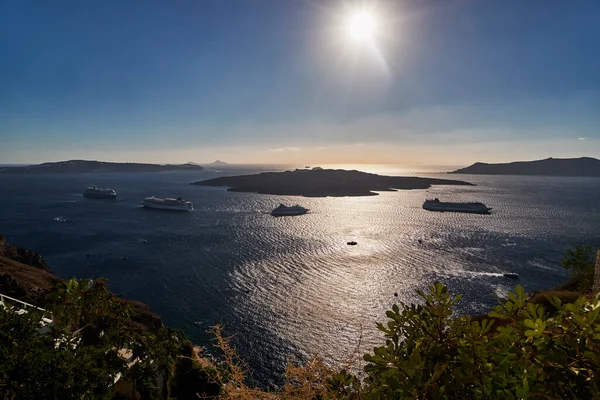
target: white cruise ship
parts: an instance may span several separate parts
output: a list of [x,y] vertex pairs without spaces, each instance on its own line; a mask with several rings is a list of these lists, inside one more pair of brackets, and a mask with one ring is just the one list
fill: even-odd
[[91,187],[86,188],[83,194],[84,197],[89,198],[115,199],[117,197],[117,193],[113,189],[107,188],[98,188],[94,186],[89,186]]
[[271,215],[276,216],[290,216],[306,214],[306,213],[310,210],[305,208],[298,205],[288,207],[282,204],[281,204],[271,212]]
[[462,203],[458,202],[442,202],[437,198],[431,200],[429,199],[424,202],[423,207],[424,209],[429,211],[450,212],[474,213],[481,214],[489,214],[492,209],[479,202],[466,202]]
[[152,196],[145,199],[140,203],[147,208],[174,211],[193,211],[193,205],[190,201],[186,201],[179,197],[177,199],[171,198],[157,198]]

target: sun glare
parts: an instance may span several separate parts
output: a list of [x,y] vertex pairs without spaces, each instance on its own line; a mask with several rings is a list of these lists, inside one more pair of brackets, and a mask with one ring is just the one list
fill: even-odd
[[372,13],[363,10],[359,10],[350,14],[347,25],[347,30],[350,38],[357,43],[372,43],[375,39],[377,28],[376,20]]
[[[386,76],[389,76],[389,66],[383,54],[384,50],[389,50],[394,41],[391,29],[395,29],[394,22],[397,18],[395,9],[386,3],[385,7],[376,0],[361,0],[359,4],[355,4],[360,0],[354,0],[346,2],[341,9],[332,9],[326,13],[332,18],[326,22],[332,22],[331,31],[331,43],[340,53],[339,67],[354,71],[358,69],[381,72],[382,69]],[[374,64],[376,69],[371,69]]]

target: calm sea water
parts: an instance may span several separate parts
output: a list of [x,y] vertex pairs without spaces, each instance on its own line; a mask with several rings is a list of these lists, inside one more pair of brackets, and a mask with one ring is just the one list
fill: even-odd
[[[502,296],[518,282],[503,277],[502,272],[517,272],[519,281],[529,292],[562,283],[569,275],[558,263],[566,246],[586,242],[600,246],[600,179],[582,178],[459,176],[478,185],[471,187],[434,187],[428,190],[385,192],[378,196],[346,198],[305,198],[228,192],[221,188],[190,186],[189,182],[224,175],[253,172],[249,167],[222,172],[127,174],[0,176],[0,230],[12,243],[36,250],[44,256],[56,274],[65,277],[108,277],[110,288],[123,297],[140,300],[152,306],[169,326],[184,330],[195,343],[211,346],[205,330],[216,323],[224,323],[227,334],[235,334],[234,343],[241,355],[249,361],[255,377],[264,384],[277,381],[289,357],[302,357],[316,352],[333,363],[358,366],[360,355],[383,341],[375,328],[375,321],[385,321],[385,311],[398,301],[417,301],[415,289],[424,289],[438,279],[449,286],[454,293],[464,293],[458,313],[485,313],[495,302],[493,295]],[[494,208],[492,216],[427,212],[420,207],[427,196],[447,200],[479,200]],[[196,211],[187,215],[143,210],[138,203],[148,195],[181,196],[194,202]],[[112,187],[120,194],[116,201],[83,200],[80,192],[90,184]],[[273,218],[267,213],[281,202],[299,204],[311,209],[311,213],[300,217]],[[376,170],[394,174],[393,167]],[[421,176],[446,177],[441,174],[417,174]],[[358,246],[346,246],[349,240],[358,241]]]

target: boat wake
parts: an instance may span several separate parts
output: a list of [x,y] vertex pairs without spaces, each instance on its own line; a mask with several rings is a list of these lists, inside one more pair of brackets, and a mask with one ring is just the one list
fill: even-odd
[[498,277],[503,277],[503,273],[499,273],[485,272],[481,272],[479,273],[475,273],[475,274],[483,276]]
[[469,275],[471,275],[471,277],[479,276],[498,277],[514,279],[518,279],[519,277],[518,273],[512,272],[504,272],[500,273],[490,272],[469,272]]

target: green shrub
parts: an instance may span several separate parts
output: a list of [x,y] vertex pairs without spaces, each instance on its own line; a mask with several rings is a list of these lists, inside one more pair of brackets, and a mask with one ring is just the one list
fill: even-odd
[[20,315],[9,309],[0,308],[0,398],[13,399],[80,399],[84,398],[99,399],[110,398],[115,375],[122,370],[122,361],[117,357],[105,354],[105,350],[94,346],[84,346],[74,349],[72,344],[73,336],[68,333],[55,330],[45,335],[39,335],[41,313],[33,311]]
[[[55,329],[46,335],[39,334],[40,315],[34,310],[20,316],[11,309],[0,309],[0,399],[104,399],[113,397],[111,387],[117,374],[130,379],[141,398],[196,398],[279,399],[511,399],[600,398],[600,295],[590,299],[570,292],[549,292],[530,299],[520,286],[484,318],[474,320],[468,316],[453,317],[453,309],[461,296],[452,296],[446,287],[436,282],[427,293],[418,291],[422,304],[396,304],[386,314],[389,320],[376,326],[384,333],[386,343],[363,356],[367,363],[363,380],[346,371],[334,371],[317,356],[300,366],[288,365],[283,386],[276,392],[265,392],[255,387],[248,378],[247,369],[216,325],[213,330],[218,347],[223,353],[221,361],[203,363],[180,332],[164,328],[146,332],[133,332],[127,322],[127,306],[107,291],[103,282],[68,282],[58,291],[52,308],[57,321]],[[117,352],[125,346],[138,361],[129,367]],[[153,386],[154,378],[158,372],[171,381],[161,389]]]
[[561,300],[561,303],[575,303],[578,298],[582,296],[581,292],[572,291],[564,290],[546,290],[535,293],[528,301],[530,303],[543,305],[547,312],[552,314],[558,311],[553,304],[553,298],[557,298]]
[[[41,315],[31,310],[21,315],[10,309],[0,308],[0,398],[14,399],[97,399],[112,398],[114,381],[118,375],[132,382],[135,389],[144,399],[161,398],[166,387],[161,388],[155,387],[156,377],[160,375],[168,380],[172,375],[177,358],[186,339],[181,332],[165,328],[149,331],[137,331],[129,325],[130,310],[127,304],[106,289],[105,281],[80,281],[72,280],[60,285],[49,305],[56,323],[50,333],[42,334],[38,333]],[[131,356],[128,361],[122,356],[125,352]]]
[[[591,300],[581,297],[574,302],[563,304],[557,297],[551,301],[557,312],[550,316],[542,305],[530,303],[521,287],[517,286],[515,293],[509,293],[507,301],[495,307],[486,320],[474,322],[467,316],[452,319],[452,309],[461,296],[450,296],[445,286],[435,283],[427,294],[419,291],[424,305],[394,305],[392,310],[387,312],[389,320],[386,325],[378,324],[378,328],[385,334],[386,344],[365,355],[367,377],[364,382],[366,398],[417,398],[428,399],[451,398],[471,399],[560,398],[599,398],[600,392],[600,297]],[[508,321],[508,325],[493,328],[498,320]]]
[[561,263],[564,268],[571,270],[571,279],[576,282],[578,290],[587,291],[592,287],[594,279],[594,275],[596,255],[594,248],[590,245],[582,245],[580,246],[575,246],[571,249],[567,249],[565,256],[561,259]]

